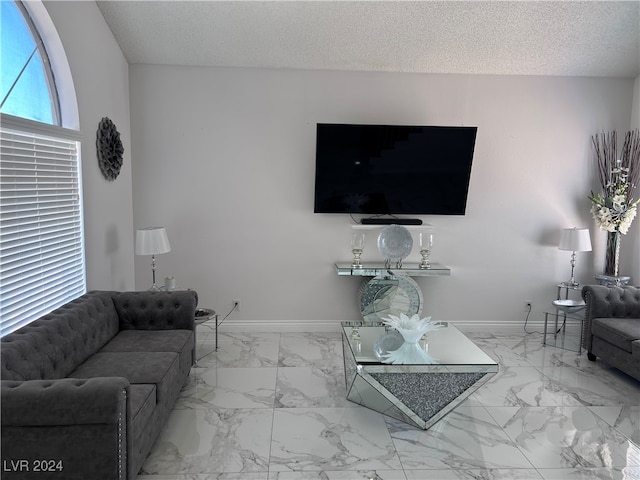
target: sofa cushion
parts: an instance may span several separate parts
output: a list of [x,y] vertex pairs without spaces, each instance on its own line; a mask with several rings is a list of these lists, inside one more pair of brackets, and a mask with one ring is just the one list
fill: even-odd
[[612,344],[625,351],[631,353],[632,349],[631,343],[635,340],[640,339],[640,319],[626,318],[597,318],[592,321],[591,330],[593,335],[602,339]]
[[191,367],[194,356],[194,335],[192,331],[186,330],[145,330],[141,331],[135,330],[126,330],[118,333],[101,351],[104,352],[176,352],[179,356],[179,368],[180,376],[188,375]]
[[138,438],[146,427],[152,416],[156,403],[156,388],[154,384],[130,384],[130,398],[128,414],[129,416],[128,423],[132,429],[130,438]]
[[193,333],[188,330],[125,330],[120,332],[102,348],[101,352],[180,352],[186,349],[191,350],[193,343]]
[[132,384],[156,384],[157,403],[163,402],[166,395],[176,377],[179,373],[178,354],[174,352],[97,352],[68,376],[78,378],[90,378],[106,376],[118,376],[126,378]]
[[37,320],[2,338],[2,344],[0,349],[1,361],[1,379],[6,380],[32,380],[64,378],[78,366],[116,335],[119,329],[119,321],[111,296],[111,292],[94,292],[86,294],[58,308]]

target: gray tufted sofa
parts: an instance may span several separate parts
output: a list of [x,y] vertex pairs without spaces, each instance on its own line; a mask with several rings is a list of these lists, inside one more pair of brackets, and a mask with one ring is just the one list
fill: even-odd
[[1,432],[2,478],[9,480],[47,479],[76,480],[106,480],[135,479],[187,379],[195,357],[194,321],[197,298],[195,291],[157,292],[120,292],[92,291],[3,338],[0,349],[1,365]]
[[582,288],[582,293],[586,306],[583,346],[588,351],[588,358],[594,362],[597,357],[640,381],[640,287],[628,286],[623,287],[613,286],[589,285]]

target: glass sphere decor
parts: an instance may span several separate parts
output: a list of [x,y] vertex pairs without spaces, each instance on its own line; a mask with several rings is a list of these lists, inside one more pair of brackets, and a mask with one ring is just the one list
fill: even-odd
[[402,336],[404,340],[403,344],[397,349],[389,352],[385,355],[382,355],[382,363],[399,364],[433,364],[438,363],[436,359],[429,355],[418,343],[421,337],[427,332],[436,330],[442,327],[438,322],[431,320],[431,317],[420,318],[417,314],[410,317],[402,313],[399,317],[389,314],[389,318],[383,321],[384,324],[397,330]]

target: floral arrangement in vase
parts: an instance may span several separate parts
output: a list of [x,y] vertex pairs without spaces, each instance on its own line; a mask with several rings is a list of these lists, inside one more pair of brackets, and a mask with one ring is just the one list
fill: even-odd
[[620,157],[617,156],[616,140],[616,131],[594,136],[592,140],[595,151],[600,183],[603,191],[596,193],[591,192],[589,199],[592,203],[591,212],[599,228],[608,232],[605,265],[605,274],[617,277],[619,268],[620,234],[626,235],[636,215],[640,199],[634,199],[633,195],[640,179],[640,130],[636,130],[627,132]]
[[404,342],[397,350],[389,351],[386,355],[382,355],[384,363],[401,364],[432,364],[437,363],[437,360],[430,356],[425,350],[421,348],[418,342],[425,333],[439,329],[443,326],[436,321],[432,321],[430,317],[421,318],[416,314],[411,317],[401,313],[399,317],[393,315],[389,315],[389,319],[383,320],[384,324],[394,328],[402,335]]

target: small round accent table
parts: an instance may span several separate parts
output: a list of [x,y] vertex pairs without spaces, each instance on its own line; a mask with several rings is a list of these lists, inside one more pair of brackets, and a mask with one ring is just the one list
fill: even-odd
[[[553,335],[554,339],[550,344],[554,346],[559,346],[555,341],[561,331],[565,334],[565,330],[568,318],[579,322],[580,328],[577,347],[578,354],[581,354],[582,346],[582,341],[584,326],[584,317],[579,313],[587,307],[583,300],[561,299],[556,299],[552,303],[556,310],[556,313],[545,312],[545,316],[543,338],[543,346],[549,343],[547,339],[549,314],[553,316],[555,320]],[[562,325],[558,327],[559,316],[562,316]]]
[[[214,329],[215,333],[215,349],[203,355],[198,358],[196,354],[194,354],[195,358],[194,364],[196,365],[199,360],[212,353],[218,350],[218,316],[214,310],[207,308],[197,308],[195,312],[195,316],[194,320],[196,325],[196,327],[203,324],[212,319],[215,319],[215,325]],[[194,341],[195,339],[195,335],[197,328],[194,331]],[[193,349],[197,348],[197,341]]]
[[574,314],[586,308],[586,305],[584,301],[580,300],[563,299],[553,300],[552,304],[558,309],[566,313],[572,313]]

